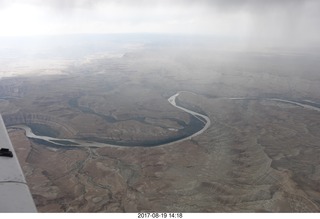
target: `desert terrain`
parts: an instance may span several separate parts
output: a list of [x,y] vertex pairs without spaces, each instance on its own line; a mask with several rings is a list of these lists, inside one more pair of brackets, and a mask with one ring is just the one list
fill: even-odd
[[[20,69],[18,75],[0,78],[0,111],[3,117],[39,212],[242,212],[320,212],[320,138],[320,111],[288,102],[277,101],[272,98],[309,104],[318,109],[320,101],[319,55],[293,51],[281,52],[277,50],[241,51],[214,50],[192,45],[184,46],[138,44],[134,49],[121,49],[121,55],[101,54],[88,56],[56,59],[61,65],[46,72],[45,67],[33,66]],[[104,147],[87,147],[59,146],[26,137],[25,130],[14,128],[15,125],[28,125],[35,134],[65,139],[77,139],[108,144]],[[210,128],[192,139],[173,144],[168,143],[192,134],[202,128],[201,121],[184,111],[177,109],[168,102],[168,98],[179,91],[183,91],[177,100],[181,106],[207,116],[211,121]]]

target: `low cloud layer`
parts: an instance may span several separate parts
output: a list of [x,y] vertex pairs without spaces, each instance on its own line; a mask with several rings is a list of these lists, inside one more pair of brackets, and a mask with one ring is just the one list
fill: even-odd
[[23,0],[0,0],[0,15],[1,35],[61,34],[78,33],[121,33],[130,32],[191,34],[212,35],[220,37],[230,37],[245,38],[249,42],[263,42],[277,44],[288,43],[286,44],[305,45],[319,43],[320,31],[318,27],[320,23],[320,1],[314,0],[224,0],[113,0],[106,1],[100,0]]

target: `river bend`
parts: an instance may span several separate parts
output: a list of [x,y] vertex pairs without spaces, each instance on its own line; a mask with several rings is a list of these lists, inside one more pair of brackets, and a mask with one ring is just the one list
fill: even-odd
[[[119,147],[120,145],[116,145],[97,142],[89,141],[74,139],[63,139],[44,136],[35,135],[29,127],[25,125],[16,125],[10,127],[15,128],[24,129],[28,138],[37,139],[53,144],[57,146],[68,147],[99,147],[114,146]],[[156,146],[162,146],[169,145],[185,141],[185,140],[189,140],[201,134],[207,130],[211,126],[211,122],[208,116],[198,113],[178,105],[177,106],[176,99],[182,92],[188,92],[186,91],[180,91],[168,98],[169,103],[175,107],[190,114],[201,121],[204,125],[202,129],[191,135],[178,140],[173,141],[165,144],[155,145]],[[279,99],[275,98],[262,98],[266,100],[273,101],[282,102],[299,106],[307,109],[319,111],[320,113],[320,108],[318,107],[290,100]],[[229,98],[222,98],[222,99],[245,100],[249,100],[253,98]],[[126,147],[122,145],[121,145],[121,147]],[[132,146],[126,146],[128,147],[134,147]]]
[[[120,145],[116,145],[97,142],[81,140],[77,139],[63,139],[37,135],[32,132],[31,128],[26,125],[15,125],[10,127],[13,128],[24,129],[27,137],[29,138],[41,140],[57,146],[74,147],[99,147],[114,146],[119,147]],[[173,144],[187,140],[189,140],[196,136],[201,134],[210,127],[211,123],[209,117],[185,108],[176,104],[176,99],[180,94],[180,93],[184,91],[181,91],[168,98],[169,103],[175,107],[186,112],[190,114],[199,120],[203,123],[204,123],[204,127],[200,130],[193,134],[189,136],[167,143],[153,146],[153,147],[158,146],[170,145]],[[122,145],[120,146],[122,147],[126,147]],[[133,146],[127,146],[130,147],[135,147]]]

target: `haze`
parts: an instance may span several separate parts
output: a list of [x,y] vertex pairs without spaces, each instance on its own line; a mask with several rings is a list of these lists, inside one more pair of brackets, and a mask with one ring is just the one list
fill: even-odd
[[0,5],[0,36],[50,35],[72,34],[133,33],[156,33],[179,34],[208,35],[213,36],[239,38],[246,44],[259,44],[276,45],[289,44],[295,46],[319,44],[319,32],[320,2],[316,0],[268,1],[256,0],[246,0],[230,1],[214,0],[210,1],[202,0],[178,0],[168,1],[153,0],[147,1],[141,0],[131,1],[127,0],[117,1],[86,0],[74,1],[52,0],[48,1],[32,0],[21,1],[17,0],[13,1],[1,0]]
[[320,1],[312,0],[229,0],[121,0],[117,1],[81,0],[38,0],[20,1],[0,0],[0,111],[39,212],[320,212],[320,124],[320,27]]

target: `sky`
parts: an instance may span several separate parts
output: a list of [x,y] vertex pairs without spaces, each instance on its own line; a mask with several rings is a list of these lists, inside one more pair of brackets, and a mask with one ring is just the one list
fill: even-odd
[[42,35],[77,34],[81,33],[90,34],[121,33],[154,33],[177,34],[208,35],[212,36],[245,38],[254,41],[269,41],[281,43],[306,44],[319,43],[320,35],[320,1],[316,0],[0,0],[0,36],[19,36]]

